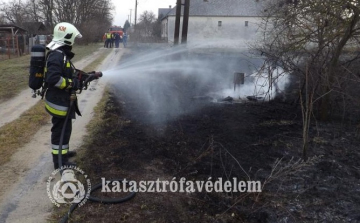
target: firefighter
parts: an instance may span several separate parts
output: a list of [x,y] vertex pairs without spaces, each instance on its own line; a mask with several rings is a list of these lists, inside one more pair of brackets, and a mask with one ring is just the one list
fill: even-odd
[[106,36],[107,33],[105,33],[102,38],[102,39],[104,43],[104,48],[106,48],[107,39]]
[[123,39],[123,44],[125,49],[127,45],[127,42],[128,36],[126,32],[125,32],[122,39]]
[[109,32],[107,32],[106,35],[106,48],[110,48],[109,47],[111,48],[111,44],[112,34]]
[[110,48],[113,48],[114,46],[114,34],[113,33],[109,33],[111,34],[110,43]]
[[[71,61],[75,54],[71,50],[75,40],[75,38],[81,38],[82,36],[75,26],[69,23],[64,22],[57,24],[54,28],[53,39],[46,47],[49,52],[47,58],[45,72],[45,84],[47,85],[47,89],[45,97],[45,109],[52,117],[51,139],[52,153],[55,170],[59,168],[58,160],[59,148],[61,137],[62,129],[65,123],[66,117],[70,104],[70,95],[81,87],[80,81],[76,78],[75,69]],[[69,144],[72,128],[72,121],[75,117],[75,112],[79,115],[81,115],[77,106],[77,102],[75,101],[74,108],[70,110],[69,117],[67,120],[65,132],[62,145],[62,161],[63,165],[76,165],[68,161],[69,158],[75,156],[77,152],[69,151]]]

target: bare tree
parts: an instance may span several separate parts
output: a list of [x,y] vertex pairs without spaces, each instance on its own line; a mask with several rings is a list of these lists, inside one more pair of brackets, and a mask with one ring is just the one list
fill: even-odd
[[37,2],[38,8],[38,12],[43,14],[44,16],[44,18],[42,22],[48,27],[52,27],[54,26],[53,19],[53,15],[52,11],[53,7],[53,0],[38,0],[38,4]]
[[152,25],[154,21],[155,23],[156,18],[155,14],[153,12],[149,11],[145,11],[140,15],[139,22],[138,26],[140,26],[142,31],[142,35],[147,36],[147,37],[152,36]]
[[[135,32],[132,39],[134,40],[135,39],[139,41],[154,41],[158,40],[160,36],[158,33],[159,32],[158,23],[156,17],[154,13],[150,11],[145,11],[140,15],[139,19],[139,23],[138,23],[135,28]],[[161,28],[160,31],[161,33]]]
[[21,26],[24,21],[26,21],[25,17],[26,13],[24,9],[25,9],[24,5],[21,2],[14,0],[7,4],[3,4],[1,9],[3,13],[4,18],[10,23],[15,24]]
[[72,0],[29,0],[20,2],[16,0],[9,3],[2,3],[0,7],[2,10],[2,17],[10,23],[21,26],[23,22],[43,22],[50,30],[59,22],[69,22],[77,26],[84,37],[81,41],[87,43],[96,40],[101,40],[102,35],[111,25],[113,19],[112,12],[114,8],[110,0],[80,0],[76,1]]
[[76,25],[83,34],[84,38],[80,40],[87,43],[96,39],[100,40],[103,33],[110,27],[112,19],[112,14],[113,6],[109,0],[81,0],[77,1],[67,0],[53,0],[54,8],[54,23],[63,22],[69,22]]
[[153,30],[152,32],[153,36],[159,39],[161,39],[161,31],[162,27],[161,20],[159,17],[153,24]]
[[29,0],[26,4],[25,2],[26,6],[25,7],[28,14],[29,21],[38,22],[43,21],[44,19],[43,15],[39,10],[38,4],[36,0]]
[[101,40],[102,36],[106,30],[110,27],[113,19],[111,14],[113,7],[109,0],[90,0],[92,1],[85,0],[81,0],[79,5],[78,14],[76,18],[75,24],[79,24],[79,28],[84,37],[81,39],[87,43],[95,41]]
[[355,79],[359,83],[359,77],[345,67],[354,62],[359,62],[357,53],[352,53],[353,45],[359,43],[358,35],[359,31],[360,11],[359,0],[334,0],[330,1],[314,0],[310,1],[304,0],[274,0],[269,3],[265,11],[266,18],[262,27],[263,39],[256,49],[266,56],[270,63],[281,65],[285,70],[293,75],[297,75],[302,82],[300,87],[301,97],[301,104],[303,109],[304,121],[304,157],[306,157],[306,151],[308,141],[307,136],[311,117],[316,117],[313,112],[313,108],[317,108],[318,113],[317,117],[323,120],[328,120],[331,110],[331,106],[335,98],[340,95],[341,97],[354,98],[346,90],[348,85],[351,85]]
[[76,25],[77,16],[78,9],[81,1],[65,0],[53,0],[53,8],[54,18],[56,18],[56,23],[61,22],[68,22],[72,23]]
[[127,29],[130,28],[130,24],[128,20],[126,20],[123,27],[124,31],[126,32]]

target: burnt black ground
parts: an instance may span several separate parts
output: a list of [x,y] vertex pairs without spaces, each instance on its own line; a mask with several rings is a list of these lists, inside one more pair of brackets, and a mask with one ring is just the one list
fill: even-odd
[[[90,202],[76,211],[73,217],[75,222],[360,222],[360,149],[355,127],[351,126],[344,127],[338,123],[318,123],[311,127],[311,143],[308,162],[296,162],[301,159],[302,133],[301,112],[298,106],[281,102],[258,103],[254,102],[238,103],[213,103],[206,101],[192,100],[190,88],[177,88],[178,92],[181,112],[166,111],[154,113],[144,105],[142,95],[128,94],[125,88],[113,88],[107,102],[102,122],[93,128],[92,137],[81,160],[83,169],[91,176],[93,182],[98,182],[101,176],[108,179],[120,177],[138,181],[186,177],[189,180],[205,180],[209,178],[236,178],[246,180],[248,174],[252,180],[260,180],[264,187],[262,193],[140,193],[131,201],[116,205],[103,205]],[[171,97],[164,92],[161,100],[169,99],[168,103],[172,106]],[[184,80],[172,80],[181,86]],[[282,160],[275,169],[274,164],[278,159]]]

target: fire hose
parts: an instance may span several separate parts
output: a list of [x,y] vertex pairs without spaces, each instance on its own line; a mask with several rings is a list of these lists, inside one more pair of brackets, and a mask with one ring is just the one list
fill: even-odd
[[[135,196],[135,192],[130,192],[127,196],[120,198],[111,198],[107,199],[91,196],[91,193],[101,188],[103,183],[99,183],[92,187],[89,193],[90,193],[88,199],[88,200],[105,204],[109,204],[122,203],[127,201],[131,199]],[[65,135],[66,125],[72,111],[74,104],[76,100],[76,92],[72,90],[70,98],[70,104],[61,133],[59,145],[58,161],[60,169],[60,174],[62,174],[62,150],[64,135]],[[80,73],[80,75],[84,75],[83,78],[85,79],[83,87],[79,90],[85,89],[86,90],[89,84],[92,80],[97,79],[102,76],[102,72],[91,72],[89,73]],[[71,205],[66,215],[62,216],[64,217],[60,220],[60,223],[66,223],[68,220],[73,211],[78,207],[78,203]],[[123,181],[123,179],[113,179],[115,180],[110,180],[110,182],[117,181]],[[86,196],[79,202],[80,204],[86,197]]]

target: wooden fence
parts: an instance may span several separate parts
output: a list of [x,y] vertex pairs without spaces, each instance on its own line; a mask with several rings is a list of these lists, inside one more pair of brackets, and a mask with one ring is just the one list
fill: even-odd
[[26,35],[17,35],[13,37],[6,37],[0,38],[0,60],[2,60],[14,58],[19,57],[23,55],[25,55],[29,53],[29,46],[27,43],[26,39],[27,39]]

